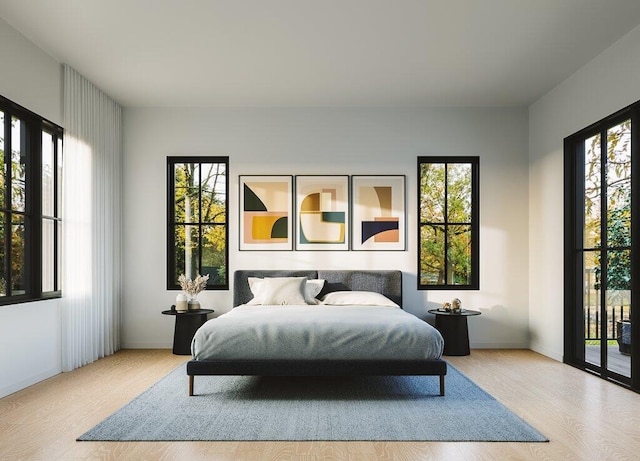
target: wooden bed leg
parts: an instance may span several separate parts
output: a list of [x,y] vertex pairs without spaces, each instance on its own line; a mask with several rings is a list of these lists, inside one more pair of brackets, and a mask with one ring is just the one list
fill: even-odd
[[444,396],[445,394],[445,375],[440,375],[440,396]]
[[193,396],[194,394],[194,375],[189,375],[189,396]]

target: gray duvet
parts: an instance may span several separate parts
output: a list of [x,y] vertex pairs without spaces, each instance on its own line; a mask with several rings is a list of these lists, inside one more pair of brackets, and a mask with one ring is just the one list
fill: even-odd
[[439,332],[430,325],[413,315],[398,308],[371,306],[325,306],[321,305],[285,306],[252,306],[242,305],[219,317],[208,321],[196,332],[192,344],[192,354],[196,360],[220,359],[314,359],[401,360],[438,359],[442,356],[444,342]]

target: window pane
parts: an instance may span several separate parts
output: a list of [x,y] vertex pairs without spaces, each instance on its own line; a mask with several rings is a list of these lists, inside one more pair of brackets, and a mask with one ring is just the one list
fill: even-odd
[[54,186],[55,188],[54,177],[55,173],[54,168],[54,147],[52,135],[43,131],[42,134],[42,214],[45,216],[54,216]]
[[447,259],[448,263],[447,278],[447,284],[454,285],[467,285],[471,283],[471,225],[455,225],[448,227],[448,242]]
[[47,292],[54,291],[55,256],[54,235],[55,221],[48,219],[42,219],[42,288],[43,292]]
[[444,223],[445,198],[445,164],[422,163],[421,165],[420,188],[420,218],[422,223]]
[[6,228],[5,224],[6,220],[6,216],[5,213],[0,213],[0,296],[7,296],[7,282],[5,273],[6,261],[6,256],[5,252],[6,244],[5,234]]
[[195,278],[199,272],[198,259],[199,261],[199,241],[198,226],[184,225],[177,225],[175,228],[175,253],[176,267],[173,276],[174,283],[178,284],[178,276],[184,273],[187,278]]
[[224,225],[214,225],[210,226],[203,226],[202,257],[202,275],[209,274],[210,278],[207,285],[222,285],[226,284],[226,267],[227,263],[226,258],[226,231]]
[[[62,195],[63,173],[63,145],[62,138],[58,136],[57,141],[57,193],[57,210],[56,217],[62,217]],[[59,238],[61,241],[61,234],[59,234]]]
[[420,270],[420,285],[440,285],[444,284],[445,270],[445,225],[423,225],[421,227]]
[[174,166],[175,182],[174,187],[175,193],[174,197],[175,213],[174,220],[178,223],[199,223],[199,211],[200,207],[199,200],[199,164],[187,163],[189,164],[177,164]]
[[607,243],[609,247],[631,247],[631,119],[620,124],[609,129],[607,133],[607,162],[606,166],[607,184]]
[[63,225],[62,221],[57,221],[57,233],[56,237],[57,245],[57,282],[54,290],[60,290],[63,285],[62,255],[63,253],[63,239],[62,237]]
[[23,216],[17,215],[12,215],[11,234],[11,285],[12,295],[26,294],[26,282],[25,251],[25,226]]
[[208,163],[202,165],[202,180],[201,184],[202,194],[202,223],[222,223],[226,222],[226,171],[225,164],[221,163]]
[[5,164],[5,140],[4,142],[5,134],[5,116],[4,112],[0,111],[0,208],[5,208],[5,189],[6,181],[5,177],[6,173]]
[[447,170],[447,211],[449,223],[471,223],[471,216],[472,182],[471,165],[462,163],[453,163],[448,165]]
[[612,251],[608,252],[607,290],[606,294],[607,306],[607,331],[609,340],[607,349],[608,359],[608,369],[627,377],[631,377],[631,367],[630,358],[632,339],[631,322],[631,249],[622,251]]
[[12,209],[16,211],[25,211],[25,200],[26,192],[25,188],[26,170],[26,153],[24,150],[26,132],[24,123],[16,117],[12,117],[11,154],[11,181]]
[[585,151],[585,170],[584,213],[584,248],[597,248],[600,246],[601,200],[602,191],[601,186],[601,138],[599,134],[586,140],[584,145]]
[[600,358],[600,333],[601,329],[600,302],[600,291],[601,287],[600,278],[600,251],[591,251],[583,253],[583,280],[584,292],[583,297],[584,339],[584,356],[586,361],[599,366],[601,361]]

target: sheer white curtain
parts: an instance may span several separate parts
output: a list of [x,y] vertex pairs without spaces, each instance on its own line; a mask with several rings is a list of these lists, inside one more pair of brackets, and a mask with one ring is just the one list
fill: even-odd
[[71,67],[64,65],[64,125],[65,129],[63,167],[63,239],[62,366],[64,371],[69,371],[111,354],[119,348],[121,271],[121,173],[122,151],[121,107]]

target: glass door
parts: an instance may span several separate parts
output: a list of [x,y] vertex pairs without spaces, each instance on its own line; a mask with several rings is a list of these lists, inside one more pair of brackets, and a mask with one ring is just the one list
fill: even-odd
[[631,109],[595,125],[565,140],[565,252],[565,362],[585,369],[638,390],[638,375],[634,372],[633,353],[637,348],[633,326],[638,315],[632,312],[632,295],[638,265],[633,263],[633,241],[638,239],[632,235],[633,223],[639,220],[633,211],[632,188],[637,189],[632,183],[633,171],[638,168],[633,159],[633,131],[635,116]]
[[626,119],[584,140],[584,183],[583,226],[583,280],[584,356],[587,363],[627,378],[631,377],[630,344],[631,278],[631,119]]

